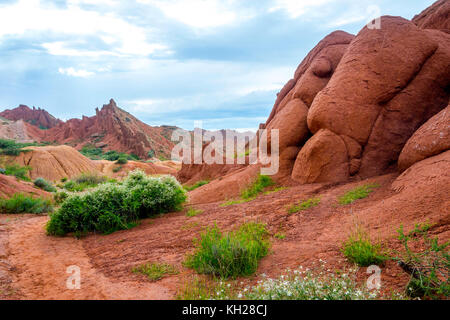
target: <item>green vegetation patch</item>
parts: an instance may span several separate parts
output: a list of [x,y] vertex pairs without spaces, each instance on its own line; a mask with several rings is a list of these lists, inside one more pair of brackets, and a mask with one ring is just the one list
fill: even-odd
[[0,154],[14,156],[18,156],[21,152],[25,152],[29,151],[25,149],[24,148],[32,146],[45,146],[50,144],[52,144],[48,142],[36,143],[37,142],[29,143],[19,143],[14,140],[4,139],[0,139]]
[[194,185],[188,186],[184,186],[185,190],[190,191],[192,191],[196,189],[209,183],[211,181],[207,180],[197,181]]
[[307,210],[320,204],[321,199],[319,198],[311,198],[304,201],[300,201],[299,204],[295,204],[288,208],[288,213],[292,214],[295,213],[302,211]]
[[189,208],[189,209],[186,214],[187,217],[194,217],[203,213],[205,211],[192,208]]
[[351,262],[355,263],[360,266],[365,267],[372,265],[381,265],[390,258],[382,252],[381,244],[374,244],[371,240],[367,233],[361,228],[357,228],[357,230],[352,233],[346,241],[345,241],[341,250],[345,257]]
[[77,177],[64,183],[63,188],[71,192],[81,192],[87,189],[96,187],[101,184],[105,183],[108,181],[107,177],[89,173],[84,173]]
[[119,152],[112,150],[104,152],[102,148],[98,148],[92,145],[87,145],[83,146],[83,147],[80,151],[83,155],[93,160],[102,160],[115,161],[119,160],[120,157],[125,158],[128,160],[139,160],[139,156],[132,154],[128,154],[121,152]]
[[33,181],[35,186],[45,191],[50,192],[54,192],[58,191],[56,189],[51,182],[48,181],[43,178],[38,178]]
[[150,281],[157,281],[168,275],[174,275],[179,273],[179,271],[173,266],[169,264],[165,263],[148,263],[132,268],[132,272],[140,274],[147,276]]
[[31,167],[27,166],[22,167],[16,164],[11,164],[13,165],[7,165],[5,169],[5,173],[4,174],[12,176],[14,176],[19,179],[25,181],[31,181],[31,180],[28,176],[29,171],[31,171]]
[[[398,237],[404,248],[404,252],[394,258],[404,270],[411,275],[406,291],[407,295],[414,298],[423,297],[434,299],[448,299],[450,296],[450,256],[449,252],[450,240],[439,244],[438,237],[431,237],[429,231],[432,226],[428,224],[416,224],[413,230],[409,232],[405,232],[402,225],[398,230]],[[413,249],[414,248],[422,248],[421,250]]]
[[246,223],[236,231],[223,234],[217,226],[208,229],[200,235],[200,238],[193,241],[196,248],[194,254],[188,255],[185,262],[186,266],[195,269],[198,273],[209,274],[223,278],[242,276],[247,276],[253,274],[256,270],[260,259],[267,255],[270,244],[268,240],[268,234],[265,225],[257,223]]
[[374,189],[379,187],[379,185],[375,184],[369,184],[367,185],[361,186],[349,191],[339,198],[339,204],[344,205],[350,204],[354,202],[359,199],[362,199],[368,197],[370,193],[374,191]]
[[73,232],[78,236],[89,232],[96,231],[106,234],[123,229],[128,229],[137,225],[137,220],[181,209],[182,204],[187,198],[184,190],[175,178],[168,176],[157,178],[148,177],[139,169],[129,173],[126,179],[120,184],[108,182],[100,185],[93,189],[84,193],[71,195],[64,201],[58,211],[51,215],[47,227],[47,234],[61,236]]
[[51,201],[47,199],[41,198],[35,198],[18,193],[13,195],[10,199],[0,199],[0,212],[3,213],[15,214],[18,213],[31,213],[38,214],[52,212],[53,208]]

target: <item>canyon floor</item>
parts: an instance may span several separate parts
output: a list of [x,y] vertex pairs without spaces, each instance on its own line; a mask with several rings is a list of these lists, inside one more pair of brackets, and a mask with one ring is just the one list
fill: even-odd
[[[291,187],[277,192],[263,195],[250,202],[228,206],[221,206],[222,202],[194,206],[204,211],[201,215],[189,218],[185,215],[187,208],[183,211],[145,220],[137,227],[109,235],[92,234],[79,240],[72,237],[59,238],[46,236],[44,228],[49,217],[32,215],[0,215],[0,299],[172,299],[195,272],[182,266],[185,255],[193,249],[193,241],[206,226],[212,226],[216,223],[222,230],[232,230],[247,221],[265,222],[271,234],[272,247],[269,255],[261,260],[257,273],[252,277],[237,279],[245,285],[255,283],[264,274],[275,277],[279,275],[286,269],[301,266],[314,268],[320,259],[325,260],[330,269],[335,270],[353,267],[340,252],[341,245],[356,224],[363,226],[370,234],[372,238],[380,241],[393,252],[402,248],[396,236],[398,227],[403,224],[408,231],[416,223],[425,222],[432,223],[431,234],[443,241],[450,240],[450,217],[448,211],[449,202],[443,193],[447,192],[446,188],[419,195],[417,189],[394,189],[391,184],[397,177],[395,173],[362,181],[336,185],[318,184]],[[403,291],[410,277],[394,261],[388,261],[382,269],[382,292]],[[148,262],[165,262],[175,265],[180,270],[179,274],[166,277],[156,282],[150,282],[146,277],[131,272],[133,267]],[[338,205],[337,198],[348,190],[368,183],[380,185],[368,197],[346,206]],[[313,197],[321,197],[319,206],[290,215],[286,208],[294,203]],[[66,282],[70,274],[66,273],[67,267],[77,265],[81,272],[81,290],[67,290]],[[363,283],[367,280],[366,268],[359,268],[358,281]],[[281,232],[286,236],[282,241],[272,236]]]

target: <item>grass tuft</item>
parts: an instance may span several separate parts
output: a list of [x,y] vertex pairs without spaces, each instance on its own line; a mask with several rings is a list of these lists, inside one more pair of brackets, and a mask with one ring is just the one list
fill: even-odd
[[17,214],[18,213],[31,213],[38,214],[51,212],[53,211],[53,207],[50,200],[42,198],[34,198],[27,196],[23,194],[18,193],[13,195],[10,199],[0,199],[0,212],[3,213]]
[[245,223],[236,231],[223,234],[217,226],[207,229],[199,238],[194,240],[196,248],[194,254],[188,255],[185,262],[186,266],[194,269],[199,273],[210,274],[224,278],[243,276],[247,276],[253,274],[256,270],[260,259],[268,254],[268,250],[270,245],[267,239],[267,233],[265,225],[257,223]]
[[179,273],[179,271],[173,266],[169,264],[165,263],[148,263],[132,268],[132,272],[140,274],[146,275],[150,281],[157,281],[168,275],[175,275]]
[[192,191],[196,189],[209,183],[211,181],[205,180],[201,180],[203,181],[199,181],[194,184],[195,185],[189,186],[184,186],[184,189],[187,191]]
[[311,198],[304,201],[300,201],[298,205],[295,204],[288,208],[288,213],[292,214],[301,211],[307,210],[320,204],[321,199],[319,198]]
[[347,258],[351,262],[355,263],[360,266],[365,267],[372,265],[381,265],[390,258],[382,252],[380,244],[373,244],[370,238],[366,232],[362,228],[357,228],[349,237],[344,243],[341,251]]
[[375,184],[369,184],[367,185],[361,186],[349,191],[339,198],[339,204],[344,205],[350,204],[354,202],[359,199],[362,199],[368,197],[370,193],[374,191],[374,189],[379,187],[379,185]]
[[203,213],[205,211],[201,210],[197,210],[193,208],[191,208],[187,211],[186,216],[189,217],[194,217]]

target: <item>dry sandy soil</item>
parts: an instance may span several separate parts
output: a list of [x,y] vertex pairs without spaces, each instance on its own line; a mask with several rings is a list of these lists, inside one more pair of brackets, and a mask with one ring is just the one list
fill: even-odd
[[[45,236],[44,227],[48,217],[30,215],[0,216],[0,298],[5,299],[170,299],[175,297],[177,291],[194,273],[182,266],[185,254],[193,249],[192,239],[197,237],[205,226],[211,226],[215,223],[224,230],[230,230],[247,221],[258,221],[266,223],[272,235],[282,231],[286,236],[282,241],[272,237],[271,253],[261,260],[256,276],[237,280],[252,284],[264,273],[270,276],[277,276],[287,268],[295,268],[300,265],[313,266],[320,259],[327,261],[332,269],[351,267],[340,252],[340,246],[356,223],[365,226],[373,237],[383,241],[391,250],[402,249],[396,238],[396,230],[402,223],[408,229],[413,227],[414,223],[427,221],[435,224],[430,232],[442,241],[450,239],[450,224],[448,190],[434,190],[418,198],[403,190],[394,190],[391,185],[397,176],[391,174],[362,181],[338,185],[318,184],[292,187],[278,192],[261,196],[251,202],[223,207],[218,203],[195,205],[196,209],[204,210],[203,214],[190,218],[186,217],[184,211],[142,221],[141,225],[131,230],[117,232],[108,236],[94,234],[79,240],[70,237],[58,238]],[[166,262],[176,265],[180,270],[180,274],[168,277],[156,282],[150,282],[144,277],[131,272],[132,267],[147,262]],[[382,284],[385,291],[404,289],[409,277],[394,262],[388,262],[382,269]],[[356,186],[374,182],[380,185],[369,197],[346,206],[338,205],[336,198]],[[321,203],[317,207],[299,213],[288,215],[286,207],[297,201],[312,197],[321,196]],[[81,270],[81,290],[70,290],[66,289],[67,267],[77,265]],[[365,267],[358,271],[358,280],[364,283],[367,277]]]

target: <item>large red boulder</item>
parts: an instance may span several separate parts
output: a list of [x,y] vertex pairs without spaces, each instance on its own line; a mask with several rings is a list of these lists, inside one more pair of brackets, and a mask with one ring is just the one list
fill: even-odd
[[305,58],[296,69],[293,79],[289,80],[278,94],[271,113],[266,122],[266,127],[275,116],[277,112],[281,111],[291,100],[299,98],[309,107],[317,93],[325,86],[331,77],[349,43],[353,40],[354,36],[342,31],[335,31],[324,38]]
[[447,89],[450,82],[450,55],[449,38],[447,34],[436,30],[421,30],[414,23],[399,17],[382,17],[380,30],[365,27],[350,44],[328,84],[315,98],[308,114],[308,126],[313,134],[322,129],[327,129],[342,137],[346,136],[360,145],[362,152],[361,156],[347,154],[351,173],[366,177],[384,173],[398,158],[399,153],[408,139],[419,126],[447,105],[449,94]]
[[298,155],[292,173],[292,179],[303,184],[309,183],[330,182],[339,182],[348,179],[349,175],[349,165],[346,145],[343,139],[327,129],[323,129],[318,132],[310,139],[305,144]]
[[399,170],[402,172],[416,163],[425,159],[436,155],[450,149],[450,105],[446,108],[426,122],[422,127],[420,127],[408,141],[402,151],[399,157],[398,164]]
[[438,0],[431,6],[418,15],[415,16],[412,21],[421,28],[428,29],[439,29],[450,33],[450,1],[446,0]]

